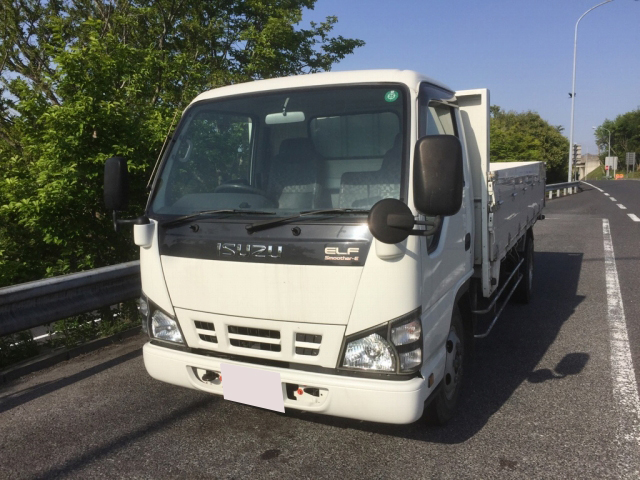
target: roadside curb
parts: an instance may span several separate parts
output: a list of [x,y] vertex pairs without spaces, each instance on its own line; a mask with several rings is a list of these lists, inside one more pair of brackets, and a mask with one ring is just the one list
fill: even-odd
[[85,354],[134,336],[140,333],[141,327],[136,325],[136,327],[123,331],[107,337],[99,338],[78,346],[39,356],[32,359],[21,362],[3,371],[0,371],[0,385],[21,377],[28,374],[53,366],[61,362],[69,360],[80,355]]

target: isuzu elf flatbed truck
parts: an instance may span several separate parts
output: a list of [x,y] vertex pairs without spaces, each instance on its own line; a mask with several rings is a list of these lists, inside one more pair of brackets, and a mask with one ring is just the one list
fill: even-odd
[[151,179],[151,191],[144,215],[134,220],[119,220],[116,212],[126,208],[127,163],[123,157],[108,158],[105,168],[105,203],[114,213],[114,225],[133,222],[134,240],[140,249],[143,325],[151,338],[142,351],[147,372],[158,380],[223,396],[227,399],[282,412],[287,408],[375,422],[406,424],[425,416],[434,423],[445,423],[453,414],[468,367],[473,339],[487,335],[510,297],[528,303],[532,293],[534,257],[533,227],[544,205],[545,170],[542,162],[489,163],[489,90],[457,91],[413,71],[380,70],[313,74],[224,86],[199,95],[185,110]]

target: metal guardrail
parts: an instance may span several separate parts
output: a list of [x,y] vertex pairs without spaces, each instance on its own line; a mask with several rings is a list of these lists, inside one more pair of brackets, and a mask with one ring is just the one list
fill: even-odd
[[580,181],[574,182],[568,182],[553,184],[549,184],[545,186],[545,192],[549,193],[548,199],[552,199],[555,191],[557,197],[561,197],[561,192],[563,191],[565,195],[576,193],[576,189],[580,186]]
[[0,335],[10,334],[119,303],[126,300],[137,297],[141,294],[140,266],[139,260],[130,262],[62,276],[0,288]]

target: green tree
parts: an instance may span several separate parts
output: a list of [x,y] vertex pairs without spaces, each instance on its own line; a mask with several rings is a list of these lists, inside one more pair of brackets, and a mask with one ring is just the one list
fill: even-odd
[[0,0],[0,286],[111,264],[135,258],[136,252],[128,236],[113,234],[110,217],[102,205],[102,175],[105,158],[118,155],[129,158],[133,196],[129,215],[139,213],[145,204],[145,183],[173,119],[197,93],[219,86],[271,77],[324,71],[363,44],[360,40],[329,36],[337,19],[329,16],[324,22],[301,29],[303,9],[313,9],[315,0]]
[[562,133],[562,126],[553,126],[541,118],[537,113],[530,111],[519,113],[512,111],[504,111],[498,106],[491,106],[490,143],[490,151],[491,161],[501,162],[516,161],[541,161],[545,163],[547,171],[547,183],[566,181],[569,143]]
[[[611,138],[611,155],[619,157],[618,163],[619,169],[626,170],[625,158],[627,152],[635,152],[640,156],[640,108],[617,116],[614,121],[607,119],[594,132],[596,142],[601,152],[601,159],[603,163],[608,153],[608,148],[609,138]],[[640,169],[637,158],[636,165]],[[608,135],[610,130],[611,136]]]

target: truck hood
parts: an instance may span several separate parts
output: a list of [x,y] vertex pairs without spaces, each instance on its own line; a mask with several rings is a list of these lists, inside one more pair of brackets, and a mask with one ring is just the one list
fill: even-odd
[[222,315],[247,318],[333,325],[347,325],[372,238],[365,224],[296,224],[303,233],[300,237],[293,234],[291,225],[282,225],[248,235],[245,220],[235,222],[198,222],[198,229],[192,229],[189,224],[159,230],[159,250],[162,267],[172,305],[177,308]]
[[304,265],[286,264],[247,263],[179,257],[162,255],[160,260],[173,307],[231,316],[270,320],[340,325],[347,325],[362,272],[363,266]]

